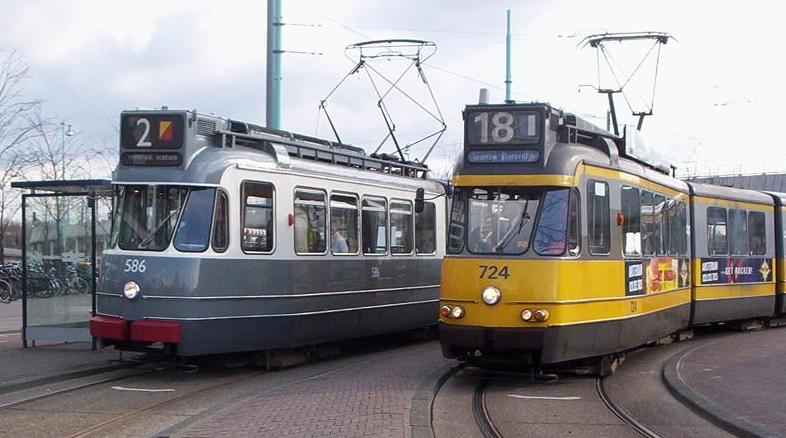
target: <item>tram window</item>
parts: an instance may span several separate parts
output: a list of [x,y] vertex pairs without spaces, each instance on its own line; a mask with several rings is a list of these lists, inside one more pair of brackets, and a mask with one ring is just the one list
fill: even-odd
[[729,251],[730,255],[748,255],[748,243],[747,220],[746,210],[730,209],[728,215]]
[[207,249],[210,239],[210,231],[216,190],[212,188],[192,188],[190,192],[183,211],[174,240],[174,245],[177,250],[187,252],[201,252]]
[[387,251],[387,204],[385,198],[376,198],[368,197],[363,199],[362,206],[362,242],[364,254],[385,254]]
[[686,204],[683,202],[678,202],[676,225],[675,233],[678,243],[677,250],[679,255],[687,255],[688,249],[688,229],[686,208]]
[[708,246],[708,251],[710,255],[724,255],[728,253],[728,248],[726,227],[727,221],[727,213],[725,208],[713,207],[707,207],[707,224]]
[[113,229],[116,234],[114,239],[122,250],[133,250],[162,251],[168,247],[180,213],[185,202],[189,189],[185,187],[150,185],[135,185],[131,186],[119,186],[117,194],[118,200]]
[[641,210],[640,214],[642,237],[642,249],[643,255],[651,256],[655,254],[656,250],[654,234],[654,197],[652,193],[647,191],[641,191]]
[[679,236],[678,213],[679,203],[671,199],[668,203],[668,207],[666,215],[666,224],[668,231],[668,242],[667,251],[669,255],[679,255],[679,246],[680,240]]
[[390,205],[390,242],[392,254],[408,254],[412,253],[413,247],[413,226],[412,203],[408,201],[395,200],[391,200]]
[[607,183],[593,180],[589,180],[587,190],[588,192],[587,207],[589,238],[589,249],[591,254],[608,254],[610,251],[610,227],[609,192]]
[[226,251],[229,241],[229,235],[228,206],[228,199],[226,193],[220,189],[217,195],[214,216],[213,237],[212,242],[213,250],[218,253]]
[[657,255],[664,255],[665,253],[663,234],[663,227],[665,208],[665,198],[660,195],[654,195],[654,204],[653,213],[654,213],[652,225],[653,235],[653,243]]
[[580,254],[581,244],[580,216],[579,197],[579,191],[573,188],[571,191],[569,212],[567,246],[569,256],[577,256]]
[[566,235],[568,220],[569,201],[570,193],[569,189],[559,189],[555,190],[547,190],[543,198],[539,215],[537,228],[534,239],[534,247],[536,252],[541,255],[552,256],[558,256],[564,253],[566,245]]
[[478,254],[523,254],[528,250],[536,215],[545,190],[537,187],[502,187],[498,188],[474,188],[470,193],[468,226],[470,230],[467,239],[467,247],[470,252]]
[[748,219],[749,250],[751,255],[766,255],[766,236],[765,215],[761,212],[748,212]]
[[294,202],[294,238],[295,250],[297,254],[322,254],[326,252],[326,226],[327,222],[326,213],[326,196],[324,192],[316,190],[296,190]]
[[342,194],[332,194],[330,200],[330,222],[331,250],[333,254],[356,254],[358,251],[358,199],[356,195]]
[[243,201],[242,206],[243,210],[242,219],[242,249],[246,251],[261,252],[269,252],[273,250],[274,238],[274,211],[273,206],[274,188],[272,184],[266,183],[260,183],[244,182],[241,189]]
[[447,252],[453,254],[460,253],[464,248],[466,224],[467,194],[467,189],[457,188],[454,191],[451,209],[448,243],[447,248]]
[[621,193],[621,199],[622,211],[624,222],[622,226],[623,245],[624,255],[637,256],[641,255],[641,235],[640,212],[640,194],[637,188],[626,186],[622,186]]
[[434,203],[425,201],[423,211],[415,214],[415,243],[417,254],[432,254],[436,252],[436,207]]

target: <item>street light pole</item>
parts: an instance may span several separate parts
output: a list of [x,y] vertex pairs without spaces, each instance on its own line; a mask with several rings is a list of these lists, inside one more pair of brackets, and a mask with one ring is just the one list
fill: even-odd
[[60,124],[61,128],[61,179],[65,180],[65,155],[66,137],[74,136],[74,132],[72,130],[72,125],[63,120]]

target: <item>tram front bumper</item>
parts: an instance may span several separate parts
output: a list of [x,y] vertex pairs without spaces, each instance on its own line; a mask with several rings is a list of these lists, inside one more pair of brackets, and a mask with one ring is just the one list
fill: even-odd
[[141,342],[150,343],[159,342],[171,344],[175,344],[180,343],[182,336],[182,326],[180,322],[174,321],[143,320],[135,321],[129,321],[119,317],[101,316],[96,316],[90,319],[90,330],[91,336],[112,341],[129,342]]
[[439,330],[440,340],[443,345],[465,349],[517,350],[536,351],[543,349],[547,330],[539,328],[494,328],[470,326],[458,326],[441,324]]

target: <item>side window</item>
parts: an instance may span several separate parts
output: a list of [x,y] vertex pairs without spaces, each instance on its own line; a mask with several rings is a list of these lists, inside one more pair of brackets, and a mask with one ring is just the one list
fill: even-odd
[[707,225],[708,247],[708,251],[710,255],[724,255],[728,254],[727,234],[726,230],[727,218],[726,209],[717,207],[707,207]]
[[358,251],[358,199],[356,195],[340,194],[332,194],[330,198],[330,229],[331,251],[335,254],[356,254]]
[[610,251],[610,227],[609,192],[607,183],[593,180],[589,180],[587,189],[588,195],[587,201],[589,240],[589,249],[591,254],[608,254]]
[[647,191],[641,191],[641,214],[642,250],[643,254],[648,256],[655,255],[656,249],[654,235],[654,197],[652,193]]
[[679,255],[680,235],[679,237],[680,228],[678,222],[678,215],[679,203],[674,200],[669,200],[669,207],[667,213],[667,220],[669,235],[668,243],[669,242],[667,250],[669,255]]
[[765,255],[766,251],[766,238],[765,215],[761,212],[748,212],[748,219],[749,250],[751,255]]
[[567,240],[568,254],[571,256],[579,256],[581,249],[581,235],[580,220],[579,193],[577,189],[572,189],[570,197],[570,201],[568,223],[568,233]]
[[274,196],[274,188],[272,184],[266,183],[260,183],[244,182],[241,187],[242,199],[242,234],[242,247],[243,251],[260,252],[272,252],[274,243],[274,210],[273,206]]
[[210,188],[195,188],[191,189],[178,225],[174,241],[174,245],[177,250],[187,252],[201,252],[206,250],[210,241],[210,233],[216,189]]
[[390,245],[392,254],[411,254],[413,249],[413,220],[412,203],[409,201],[395,200],[391,200],[390,205]]
[[747,219],[746,211],[737,209],[730,209],[728,213],[729,254],[734,255],[748,255],[748,242]]
[[416,249],[418,254],[432,254],[436,252],[436,205],[431,202],[425,202],[423,211],[415,214],[415,234],[416,232],[415,243]]
[[387,251],[387,204],[385,198],[373,198],[369,197],[362,200],[362,245],[364,254],[385,254]]
[[664,255],[665,251],[664,252],[663,226],[665,211],[665,198],[660,195],[654,195],[654,204],[653,233],[653,242],[655,251],[657,255]]
[[687,255],[688,251],[688,226],[686,209],[686,205],[683,201],[678,203],[677,222],[677,229],[676,233],[679,244],[678,245],[678,251],[679,255]]
[[216,203],[214,213],[214,221],[212,241],[213,250],[218,253],[225,252],[228,246],[229,240],[228,203],[227,195],[223,190],[219,190],[216,199]]
[[298,254],[321,254],[326,252],[326,206],[325,193],[317,190],[300,189],[295,191],[294,204],[294,236],[295,252]]
[[622,226],[623,250],[625,255],[634,256],[641,255],[641,235],[640,212],[640,198],[639,189],[627,186],[622,186],[621,193],[621,203],[624,222]]
[[466,221],[467,199],[467,189],[457,188],[454,192],[451,209],[447,252],[454,254],[460,253],[464,249]]

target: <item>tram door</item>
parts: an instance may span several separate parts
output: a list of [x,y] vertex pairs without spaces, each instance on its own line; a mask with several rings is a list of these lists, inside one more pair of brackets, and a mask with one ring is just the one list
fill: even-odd
[[35,345],[36,341],[66,342],[91,341],[88,324],[95,310],[95,293],[101,251],[109,244],[110,226],[111,196],[100,196],[83,193],[56,193],[52,194],[27,194],[23,196],[23,215],[22,286],[23,340],[26,347],[30,344]]

